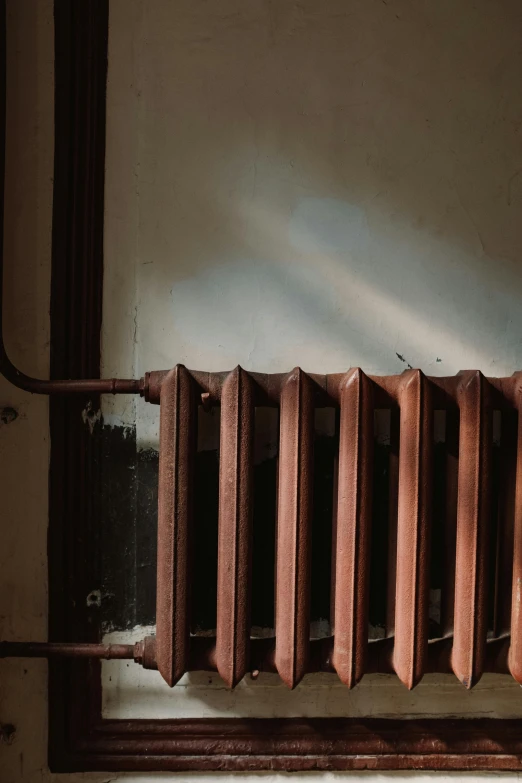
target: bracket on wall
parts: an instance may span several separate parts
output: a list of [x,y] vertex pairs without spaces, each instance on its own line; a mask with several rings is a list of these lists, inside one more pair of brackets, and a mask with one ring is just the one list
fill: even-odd
[[[104,720],[101,715],[101,657],[139,658],[141,652],[123,644],[109,649],[99,643],[99,630],[90,622],[83,598],[92,584],[99,530],[97,442],[82,425],[81,411],[99,393],[147,393],[148,375],[143,380],[99,380],[102,300],[106,86],[109,0],[55,0],[55,155],[51,311],[51,381],[32,379],[13,368],[0,338],[0,368],[9,380],[28,391],[50,394],[51,455],[49,497],[49,644],[46,655],[64,653],[63,641],[76,648],[76,657],[49,658],[49,760],[52,771],[123,770],[289,770],[401,769],[514,770],[522,769],[522,743],[519,720],[474,719],[470,720],[276,719]],[[5,26],[5,0],[1,0],[0,11]]]

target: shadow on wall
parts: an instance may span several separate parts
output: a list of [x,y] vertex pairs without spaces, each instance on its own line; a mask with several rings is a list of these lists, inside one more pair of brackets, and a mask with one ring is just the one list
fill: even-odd
[[[317,372],[333,372],[358,364],[373,373],[401,372],[408,364],[442,376],[471,366],[493,375],[509,374],[522,366],[522,265],[522,177],[521,6],[516,0],[443,2],[410,3],[403,0],[302,2],[289,4],[229,0],[216,6],[194,2],[142,4],[140,13],[128,14],[128,1],[111,4],[111,47],[123,60],[109,62],[108,177],[114,192],[122,166],[134,167],[136,204],[122,203],[107,209],[106,264],[110,265],[122,231],[136,230],[137,297],[137,361],[139,372],[180,362],[209,371],[241,365],[262,371],[284,371],[297,364]],[[125,68],[121,36],[133,41],[132,84],[117,81]],[[116,143],[128,121],[136,124],[131,146]],[[132,92],[126,111],[114,98],[122,88]],[[116,355],[120,346],[108,340],[104,351]]]

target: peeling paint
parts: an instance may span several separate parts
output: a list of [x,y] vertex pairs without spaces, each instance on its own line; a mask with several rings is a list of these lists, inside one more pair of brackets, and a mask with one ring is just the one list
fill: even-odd
[[93,590],[87,595],[86,599],[86,603],[89,608],[96,607],[100,607],[102,602],[102,595],[100,590]]
[[12,407],[7,406],[0,409],[0,425],[5,425],[9,424],[17,419],[19,415],[18,411]]
[[89,428],[91,435],[93,434],[96,424],[101,420],[101,409],[94,410],[90,401],[82,411],[81,415],[83,421]]

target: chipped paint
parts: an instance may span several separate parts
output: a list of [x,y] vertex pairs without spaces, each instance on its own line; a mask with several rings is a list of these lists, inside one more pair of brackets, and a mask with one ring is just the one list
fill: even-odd
[[93,409],[91,401],[89,402],[86,407],[82,410],[81,414],[83,422],[89,427],[91,434],[93,434],[96,425],[101,419],[101,409]]

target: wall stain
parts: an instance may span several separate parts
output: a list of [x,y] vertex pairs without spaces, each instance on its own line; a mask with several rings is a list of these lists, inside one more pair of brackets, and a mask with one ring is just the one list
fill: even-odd
[[0,425],[6,425],[16,420],[19,416],[18,411],[11,407],[7,406],[0,409]]
[[398,359],[402,362],[406,364],[409,369],[413,369],[412,365],[408,363],[404,356],[396,352],[396,355]]

